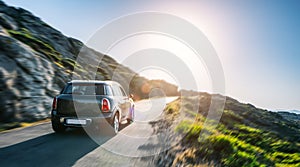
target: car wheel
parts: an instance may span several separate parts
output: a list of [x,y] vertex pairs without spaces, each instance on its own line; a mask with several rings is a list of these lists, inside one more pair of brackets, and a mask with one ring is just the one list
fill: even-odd
[[66,128],[65,126],[60,123],[58,119],[52,118],[51,117],[52,129],[57,133],[61,133],[65,132]]
[[118,113],[116,113],[113,119],[112,126],[115,134],[117,134],[119,130],[120,125]]

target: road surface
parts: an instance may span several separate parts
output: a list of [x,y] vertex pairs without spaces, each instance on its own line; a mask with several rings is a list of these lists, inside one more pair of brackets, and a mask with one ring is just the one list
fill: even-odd
[[152,159],[154,155],[166,148],[165,142],[162,136],[158,136],[153,133],[153,127],[149,123],[159,117],[167,103],[176,99],[176,97],[169,97],[167,98],[159,98],[148,100],[144,100],[136,103],[136,121],[123,129],[115,136],[102,134],[94,135],[87,132],[83,129],[72,129],[63,134],[57,134],[53,132],[50,123],[44,123],[33,126],[0,133],[0,166],[40,166],[101,166],[154,166]]

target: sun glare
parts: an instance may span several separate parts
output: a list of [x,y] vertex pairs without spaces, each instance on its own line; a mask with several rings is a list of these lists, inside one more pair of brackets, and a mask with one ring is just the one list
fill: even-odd
[[[200,90],[211,92],[211,83],[210,78],[204,64],[201,59],[201,55],[196,55],[196,53],[180,40],[176,39],[164,34],[146,33],[134,35],[121,41],[116,45],[112,47],[108,54],[114,57],[121,63],[127,66],[130,66],[130,68],[144,76],[150,79],[161,79],[166,81],[177,85],[181,88],[187,89]],[[153,49],[160,49],[167,52],[173,56],[173,58],[169,58],[168,60],[163,57],[166,55],[146,55],[137,55],[140,57],[145,56],[145,60],[139,58],[138,60],[130,60],[134,54],[140,51],[145,50],[150,50]],[[174,64],[172,69],[165,69],[162,67],[156,65],[158,61],[164,61],[159,63],[164,63],[168,64],[173,63],[172,59],[177,59],[182,63]],[[182,77],[190,75],[193,80],[195,80],[196,85],[193,85],[191,79],[179,79],[178,74]],[[149,57],[154,57],[150,61],[154,63],[152,65],[149,61]],[[182,67],[187,67],[188,70],[184,71]],[[157,59],[153,60],[155,57],[160,57]]]

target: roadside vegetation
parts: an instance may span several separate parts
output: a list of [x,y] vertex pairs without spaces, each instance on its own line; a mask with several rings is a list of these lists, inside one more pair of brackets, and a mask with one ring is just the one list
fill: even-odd
[[83,67],[76,63],[73,59],[67,58],[63,58],[63,56],[51,46],[52,45],[46,42],[41,39],[40,39],[33,34],[27,29],[26,28],[22,28],[18,31],[14,30],[7,30],[10,35],[29,46],[34,50],[40,53],[45,56],[49,59],[53,61],[54,64],[63,69],[67,70],[68,73],[72,73],[71,72],[76,66],[76,70],[82,72],[86,72],[83,68]]
[[13,129],[32,126],[42,123],[51,121],[49,120],[51,119],[45,119],[43,120],[42,120],[34,122],[18,122],[2,123],[0,125],[0,132],[1,132]]
[[[206,119],[207,110],[203,110],[204,105],[203,100],[209,103],[210,95],[207,94],[200,99],[203,105],[199,107],[198,113],[195,113],[192,108],[195,97],[181,97],[177,100],[169,104],[165,111],[168,118],[172,114],[178,115],[179,111],[186,116],[174,128],[174,133],[184,136],[178,145],[170,150],[160,155],[161,156],[172,154],[172,163],[166,163],[165,166],[300,166],[300,134],[299,125],[283,119],[275,113],[272,113],[265,110],[258,109],[251,105],[247,104],[243,104],[231,98],[227,99],[222,117],[216,128],[206,126],[205,128],[203,124]],[[198,137],[202,131],[210,132],[207,137]],[[182,103],[183,99],[186,102]],[[160,162],[160,165],[164,163]]]

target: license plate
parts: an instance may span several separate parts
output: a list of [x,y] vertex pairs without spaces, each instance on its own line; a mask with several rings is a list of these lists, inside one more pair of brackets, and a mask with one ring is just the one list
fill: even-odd
[[67,119],[66,122],[68,124],[75,124],[82,125],[86,125],[86,120],[72,119]]

